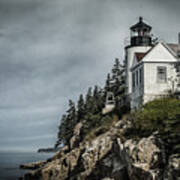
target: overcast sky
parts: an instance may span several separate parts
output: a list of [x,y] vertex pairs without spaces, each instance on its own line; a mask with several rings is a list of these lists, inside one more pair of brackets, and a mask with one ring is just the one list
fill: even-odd
[[129,35],[129,27],[137,22],[139,16],[143,16],[146,22],[152,26],[154,35],[168,42],[177,42],[177,35],[180,30],[180,0],[72,0],[0,0],[0,150],[35,150],[41,147],[46,147],[53,146],[56,140],[57,130],[61,116],[68,107],[68,99],[76,100],[80,93],[85,93],[89,86],[98,85],[103,85],[106,75],[110,70],[114,62],[115,57],[123,58],[124,54],[123,49]]

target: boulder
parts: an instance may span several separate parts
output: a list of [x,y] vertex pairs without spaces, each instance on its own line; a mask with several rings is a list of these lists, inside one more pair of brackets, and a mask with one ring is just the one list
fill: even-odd
[[180,155],[178,154],[174,154],[170,156],[168,160],[168,164],[164,173],[164,180],[177,180],[175,179],[179,180],[180,178]]
[[70,149],[72,149],[78,146],[81,140],[81,133],[83,125],[81,121],[80,123],[79,123],[75,126],[73,136],[70,140]]

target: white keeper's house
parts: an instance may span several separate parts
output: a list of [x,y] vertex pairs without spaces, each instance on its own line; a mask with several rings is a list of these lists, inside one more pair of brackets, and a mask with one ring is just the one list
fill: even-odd
[[180,34],[179,37],[179,44],[171,44],[156,40],[152,40],[151,30],[151,26],[144,23],[141,16],[138,23],[134,25],[130,28],[131,34],[130,45],[125,47],[126,82],[126,92],[127,98],[130,103],[132,109],[137,109],[143,104],[156,98],[160,97],[165,96],[171,92],[175,93],[180,91],[180,64],[179,66],[180,58]]

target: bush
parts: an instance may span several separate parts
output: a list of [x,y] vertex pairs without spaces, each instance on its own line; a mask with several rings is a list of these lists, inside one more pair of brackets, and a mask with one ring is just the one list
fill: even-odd
[[[176,123],[180,121],[178,114],[180,114],[180,101],[174,98],[161,98],[163,99],[158,99],[148,103],[143,106],[143,108],[131,114],[131,118],[133,121],[134,128],[133,128],[135,133],[136,132],[138,136],[143,136],[150,135],[152,132],[157,131],[160,133],[166,133],[172,130],[172,125],[176,120]],[[174,126],[173,129],[175,128]]]
[[89,141],[98,136],[106,132],[111,128],[113,124],[119,120],[118,116],[113,113],[111,113],[111,114],[103,116],[101,116],[101,118],[97,124],[96,122],[96,126],[91,126],[91,128],[87,128],[87,131],[84,132],[85,139],[88,141]]

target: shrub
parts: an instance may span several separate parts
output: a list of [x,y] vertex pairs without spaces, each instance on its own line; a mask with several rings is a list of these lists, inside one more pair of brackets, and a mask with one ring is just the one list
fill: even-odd
[[173,122],[178,121],[180,121],[178,114],[180,114],[180,101],[174,98],[161,98],[163,99],[158,99],[148,103],[143,106],[143,108],[131,114],[131,119],[133,119],[134,131],[138,133],[137,135],[141,136],[145,136],[150,134],[155,131],[157,131],[162,134],[170,131],[171,129],[172,131],[172,126]]

